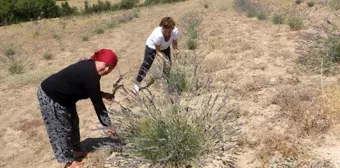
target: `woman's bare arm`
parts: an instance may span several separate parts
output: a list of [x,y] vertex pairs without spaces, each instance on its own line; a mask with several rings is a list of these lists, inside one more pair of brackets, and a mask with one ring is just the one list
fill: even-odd
[[163,53],[161,52],[160,45],[155,45],[156,50],[156,54],[159,56],[163,56]]
[[177,40],[173,40],[172,44],[173,48],[173,49],[178,50],[178,44]]

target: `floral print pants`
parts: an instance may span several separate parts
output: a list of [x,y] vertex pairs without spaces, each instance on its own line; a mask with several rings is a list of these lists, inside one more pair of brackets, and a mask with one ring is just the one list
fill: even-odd
[[69,108],[64,107],[58,103],[54,101],[48,96],[47,96],[40,86],[38,89],[38,98],[42,115],[44,122],[50,141],[55,157],[59,163],[60,162],[65,163],[74,161],[73,152],[76,151],[80,151],[80,139],[79,124],[79,120],[75,104],[73,107]]

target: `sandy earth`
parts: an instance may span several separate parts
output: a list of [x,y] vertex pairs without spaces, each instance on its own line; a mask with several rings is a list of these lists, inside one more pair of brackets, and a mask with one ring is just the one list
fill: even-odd
[[[103,91],[110,91],[112,84],[120,73],[128,73],[125,83],[128,87],[132,87],[132,82],[136,75],[143,56],[145,41],[149,34],[158,23],[161,17],[168,15],[174,17],[178,22],[181,29],[180,19],[188,12],[195,10],[202,16],[203,21],[200,27],[199,47],[195,53],[206,55],[203,65],[208,73],[214,77],[213,92],[219,93],[223,87],[227,85],[231,101],[237,101],[240,105],[243,116],[240,120],[245,124],[241,131],[251,141],[260,141],[262,137],[289,129],[289,125],[283,121],[272,120],[280,111],[280,107],[271,103],[274,95],[284,86],[319,84],[319,75],[309,75],[298,71],[295,61],[299,55],[296,51],[299,46],[299,32],[290,31],[288,25],[274,25],[270,22],[248,18],[232,9],[230,1],[217,0],[211,3],[209,9],[204,9],[202,0],[191,0],[181,3],[141,8],[138,18],[112,29],[107,29],[104,34],[98,35],[93,33],[93,30],[112,18],[128,11],[124,11],[87,16],[72,17],[67,19],[53,19],[4,27],[0,27],[1,47],[13,43],[17,52],[17,57],[21,60],[25,60],[26,72],[20,75],[9,75],[6,66],[1,63],[0,82],[0,110],[0,141],[2,145],[0,152],[0,167],[7,168],[33,167],[38,168],[53,167],[62,167],[55,160],[46,133],[38,107],[36,95],[37,86],[47,76],[76,61],[81,57],[89,56],[95,51],[101,48],[113,48],[119,56],[118,68],[111,74],[103,78],[101,82]],[[320,160],[331,160],[336,167],[340,167],[340,141],[336,135],[340,135],[340,130],[334,125],[328,133],[310,137],[306,137],[303,141],[313,141],[308,143]],[[80,118],[80,124],[82,140],[104,137],[100,132],[89,130],[97,127],[98,121],[90,100],[77,102],[78,111]],[[241,148],[238,153],[236,165],[243,168],[261,167],[260,161],[255,159],[254,153],[258,148]],[[326,84],[332,84],[337,83],[338,76],[324,79]],[[53,59],[48,61],[43,59],[44,52],[52,53]],[[180,49],[185,50],[185,40],[183,35],[180,40]],[[90,41],[82,41],[81,36],[88,36]],[[53,39],[54,34],[60,35],[60,39]],[[80,2],[71,1],[71,4]]]

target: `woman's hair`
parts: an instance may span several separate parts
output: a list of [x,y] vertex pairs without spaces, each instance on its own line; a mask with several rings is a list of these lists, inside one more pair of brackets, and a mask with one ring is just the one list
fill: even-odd
[[167,28],[174,28],[176,24],[175,23],[173,19],[174,18],[168,17],[164,17],[161,21],[159,25],[160,27]]

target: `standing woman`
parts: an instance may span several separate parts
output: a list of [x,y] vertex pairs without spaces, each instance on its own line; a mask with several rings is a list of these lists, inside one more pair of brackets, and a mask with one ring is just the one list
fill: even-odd
[[[81,151],[80,144],[79,119],[76,109],[76,103],[78,100],[90,98],[92,102],[100,122],[104,127],[111,127],[111,122],[102,99],[112,100],[114,97],[111,93],[100,92],[100,80],[101,76],[107,75],[115,68],[118,60],[116,54],[111,50],[103,49],[94,53],[91,59],[80,61],[65,68],[57,73],[52,75],[43,81],[38,89],[38,99],[40,104],[40,108],[47,131],[56,160],[62,163],[66,163],[65,167],[72,168],[81,168],[82,163],[75,160],[85,157],[86,153]],[[108,134],[115,134],[114,130],[109,130]]]
[[[175,52],[178,52],[178,47],[177,38],[179,33],[177,28],[175,27],[175,23],[173,19],[170,17],[164,17],[161,21],[159,25],[159,27],[155,28],[152,33],[148,38],[146,42],[146,46],[145,51],[144,60],[141,66],[138,74],[134,88],[134,93],[138,93],[140,89],[140,84],[146,75],[152,64],[155,58],[155,55],[162,57],[165,57],[169,62],[171,66],[171,54],[170,45],[172,45]],[[167,74],[168,73],[169,73],[167,68],[163,66],[163,73]]]

